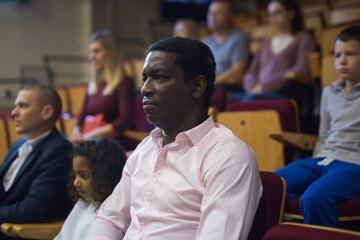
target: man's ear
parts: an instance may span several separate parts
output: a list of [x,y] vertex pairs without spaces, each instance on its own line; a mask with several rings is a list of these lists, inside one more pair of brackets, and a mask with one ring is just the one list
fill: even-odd
[[194,98],[198,98],[202,96],[203,96],[207,86],[207,81],[206,77],[202,75],[199,75],[192,79],[192,95]]
[[52,118],[54,113],[54,107],[52,105],[48,104],[49,105],[45,105],[42,109],[42,117],[44,120],[48,120]]

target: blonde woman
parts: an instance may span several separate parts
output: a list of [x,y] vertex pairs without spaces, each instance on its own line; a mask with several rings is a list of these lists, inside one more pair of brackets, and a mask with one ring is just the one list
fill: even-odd
[[[90,38],[89,55],[91,66],[92,77],[88,85],[87,92],[82,111],[79,115],[77,125],[73,128],[73,133],[71,138],[72,142],[77,143],[90,138],[99,137],[112,137],[118,140],[125,148],[130,149],[134,147],[134,144],[123,136],[123,131],[127,129],[132,129],[134,122],[134,84],[133,80],[125,76],[123,69],[119,44],[111,34],[110,31],[105,30],[94,33]],[[89,116],[102,118],[103,124],[94,128],[84,132],[84,123]]]

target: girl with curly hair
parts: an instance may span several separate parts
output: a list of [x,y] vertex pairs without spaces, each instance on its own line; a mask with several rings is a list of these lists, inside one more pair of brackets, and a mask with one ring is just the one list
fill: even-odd
[[122,171],[126,161],[125,153],[122,147],[117,141],[106,138],[93,138],[80,143],[74,148],[73,165],[73,169],[70,180],[69,187],[69,193],[76,202],[72,210],[66,219],[60,232],[55,238],[55,240],[70,240],[84,239],[92,221],[94,219],[101,204],[111,193],[122,176]]

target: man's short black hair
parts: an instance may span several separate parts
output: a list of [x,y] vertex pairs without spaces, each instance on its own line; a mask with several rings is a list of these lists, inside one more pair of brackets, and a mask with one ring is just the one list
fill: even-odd
[[209,47],[200,41],[186,38],[178,37],[168,37],[153,44],[149,46],[147,53],[154,51],[160,51],[174,53],[177,55],[175,62],[182,69],[184,73],[184,80],[187,82],[199,75],[203,75],[207,80],[207,84],[206,89],[204,95],[205,100],[205,104],[208,108],[210,105],[210,99],[213,93],[214,89],[214,83],[216,75],[215,70],[216,65],[214,57]]
[[358,41],[360,44],[360,26],[358,26],[354,25],[356,26],[351,26],[341,31],[338,35],[336,39],[337,40],[339,40],[345,42],[352,40]]

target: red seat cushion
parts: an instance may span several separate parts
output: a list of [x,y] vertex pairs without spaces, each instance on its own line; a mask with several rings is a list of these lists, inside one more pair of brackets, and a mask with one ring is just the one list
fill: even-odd
[[[353,199],[348,199],[343,201],[338,204],[337,209],[338,213],[338,217],[347,217],[360,216],[360,198],[351,198]],[[285,212],[294,214],[301,215],[300,204],[300,197],[294,197],[294,198],[287,202],[285,206]]]
[[216,107],[219,112],[223,111],[226,109],[228,101],[228,94],[226,90],[222,89],[215,89],[212,96],[210,100],[210,106]]
[[267,230],[271,227],[279,223],[282,216],[282,210],[284,198],[284,184],[281,178],[277,174],[270,172],[260,171],[260,175],[263,187],[263,194],[260,200],[259,204],[252,226],[251,230],[248,237],[249,240],[262,240]]
[[334,228],[327,228],[314,226],[305,224],[303,225],[279,224],[272,227],[265,235],[264,240],[290,240],[288,239],[295,240],[319,240],[323,239],[330,240],[337,240],[341,239],[352,240],[359,240],[360,238],[357,232],[347,231],[341,230]]

